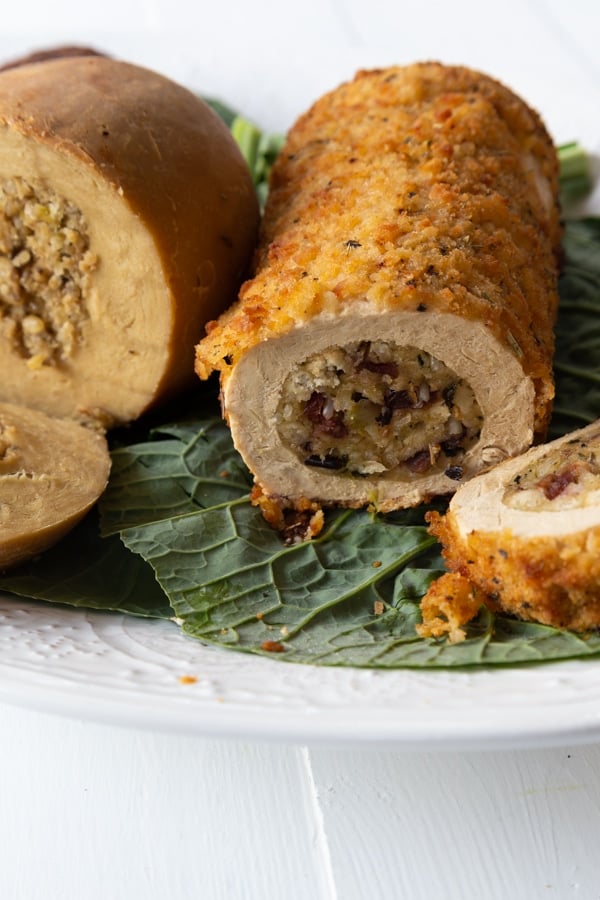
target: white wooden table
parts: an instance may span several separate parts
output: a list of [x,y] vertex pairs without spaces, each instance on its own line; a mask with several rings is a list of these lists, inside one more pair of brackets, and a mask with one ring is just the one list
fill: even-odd
[[290,900],[386,900],[390,898],[462,900],[537,900],[598,897],[598,835],[600,831],[600,746],[479,753],[408,753],[221,741],[133,731],[3,707],[0,753],[0,895],[8,900],[167,900],[286,897]]
[[[597,846],[600,829],[600,743],[511,750],[444,752],[296,744],[184,735],[166,730],[137,730],[0,703],[0,899],[5,900],[266,900],[384,900],[597,900],[600,896],[600,870]],[[268,129],[284,129],[320,93],[364,67],[431,59],[470,64],[505,80],[541,110],[557,140],[578,139],[600,151],[600,7],[595,0],[506,0],[502,5],[462,0],[416,4],[378,0],[305,0],[301,5],[262,0],[210,4],[177,0],[106,0],[94,6],[62,0],[32,0],[3,10],[0,51],[3,58],[54,43],[87,43],[162,71],[210,95],[221,97]]]

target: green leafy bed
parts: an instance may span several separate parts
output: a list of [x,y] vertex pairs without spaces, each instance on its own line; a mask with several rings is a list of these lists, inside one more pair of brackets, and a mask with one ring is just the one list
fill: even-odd
[[[510,664],[599,655],[600,634],[579,635],[482,611],[468,629],[466,641],[456,644],[416,636],[420,600],[430,581],[443,570],[438,544],[426,531],[423,508],[379,517],[363,511],[336,510],[328,513],[324,530],[314,541],[286,547],[249,501],[250,477],[218,415],[215,387],[199,389],[175,421],[140,425],[114,437],[113,468],[109,486],[97,509],[65,541],[36,561],[0,577],[0,588],[18,595],[72,606],[169,619],[191,637],[227,648],[300,663],[387,668]],[[566,261],[560,287],[561,298],[556,359],[557,395],[552,437],[595,420],[600,409],[600,219],[588,218],[568,222],[564,242]],[[252,164],[260,188],[278,142],[231,115],[228,121]]]

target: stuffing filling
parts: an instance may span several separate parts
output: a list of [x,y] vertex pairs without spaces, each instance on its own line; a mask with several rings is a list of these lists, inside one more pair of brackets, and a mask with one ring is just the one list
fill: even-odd
[[72,356],[81,340],[82,327],[87,317],[85,298],[91,273],[97,265],[97,258],[90,252],[87,226],[80,209],[41,184],[31,185],[23,178],[15,176],[0,182],[0,331],[15,354],[25,359],[31,368],[38,368],[45,364],[56,365],[66,361]]
[[549,452],[534,462],[531,466],[515,476],[504,493],[504,502],[509,507],[525,511],[550,510],[558,511],[579,508],[600,504],[600,463],[599,444],[595,441],[574,439]]
[[343,347],[334,347],[308,358],[287,376],[277,412],[279,435],[304,465],[351,475],[379,477],[391,476],[408,478],[444,472],[449,478],[459,481],[463,473],[461,462],[466,452],[478,439],[482,422],[482,414],[470,386],[439,360],[418,348],[401,346],[389,341],[363,341]]

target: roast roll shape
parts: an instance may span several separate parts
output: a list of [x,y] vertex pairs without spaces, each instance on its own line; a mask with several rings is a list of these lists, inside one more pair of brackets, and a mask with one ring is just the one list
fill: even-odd
[[11,567],[47,549],[65,535],[89,510],[106,486],[111,465],[104,435],[93,428],[83,427],[71,420],[56,419],[38,411],[6,403],[0,403],[0,570]]
[[557,156],[540,117],[508,89],[488,76],[464,68],[427,63],[364,72],[319,100],[292,128],[273,170],[253,277],[243,285],[237,303],[214,323],[197,348],[196,369],[201,378],[220,372],[223,409],[235,443],[265,497],[292,508],[307,500],[323,505],[372,506],[382,511],[411,506],[436,495],[449,493],[483,468],[523,451],[546,432],[554,393],[552,369],[560,239]]
[[259,212],[250,173],[227,128],[209,106],[191,92],[157,73],[98,55],[33,62],[0,73],[0,399],[60,416],[94,420],[108,427],[137,418],[146,409],[194,383],[194,348],[207,322],[232,302],[245,275],[255,243]]
[[478,605],[485,603],[523,619],[581,632],[600,627],[600,420],[588,426],[545,445],[534,447],[519,457],[508,460],[471,480],[454,494],[445,515],[429,513],[430,530],[440,539],[449,573],[433,584],[422,603],[424,625],[420,633],[434,635],[454,630],[473,616]]
[[63,48],[17,62],[0,73],[0,569],[13,566],[49,548],[81,519],[106,488],[110,462],[105,430],[138,418],[143,412],[196,383],[193,350],[207,322],[231,303],[246,273],[256,240],[259,210],[249,169],[227,128],[209,106],[191,92],[156,73],[106,57]]

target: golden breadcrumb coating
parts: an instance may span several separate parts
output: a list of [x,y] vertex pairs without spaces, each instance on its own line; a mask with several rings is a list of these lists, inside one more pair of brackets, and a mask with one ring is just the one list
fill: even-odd
[[511,343],[537,388],[536,432],[544,434],[553,396],[551,368],[554,324],[557,304],[556,261],[560,242],[557,159],[552,143],[538,115],[499,82],[465,68],[428,63],[358,73],[355,79],[322,98],[294,126],[272,172],[271,187],[255,264],[256,276],[243,286],[238,303],[210,326],[197,351],[197,373],[204,378],[215,368],[226,378],[235,362],[256,343],[279,336],[322,313],[342,314],[349,299],[363,298],[378,309],[419,308],[483,320],[503,342]]
[[433,512],[430,516],[430,531],[442,542],[444,558],[449,569],[460,574],[505,611],[521,619],[578,631],[584,631],[600,627],[600,527],[557,537],[519,538],[510,532],[496,533],[472,532],[466,540],[456,529],[450,512],[444,518]]
[[509,532],[498,534],[472,533],[465,542],[454,528],[451,515],[441,518],[431,513],[430,530],[443,544],[446,564],[498,604],[503,610],[525,620],[577,631],[586,631],[600,626],[600,526],[589,531],[566,535],[560,538],[553,537],[530,539],[517,538]]
[[[474,590],[482,602],[496,604],[501,609],[522,619],[583,632],[600,627],[600,425],[599,421],[504,463],[475,478],[457,492],[444,516],[434,512],[427,514],[430,531],[440,540],[448,570],[467,582],[460,590]],[[441,586],[432,585],[432,594],[423,601],[424,619],[429,620],[435,595],[444,589],[443,576]],[[456,612],[446,611],[448,622],[462,615],[459,602]]]
[[416,626],[417,633],[424,638],[432,638],[447,637],[453,643],[461,642],[466,636],[463,626],[474,618],[485,601],[481,594],[471,582],[458,573],[446,573],[433,581],[421,602],[422,623]]
[[234,442],[260,487],[261,508],[299,508],[306,504],[376,507],[380,512],[407,507],[448,492],[497,460],[520,453],[545,434],[554,396],[552,369],[561,229],[558,208],[558,165],[555,149],[538,115],[503,85],[480,73],[435,62],[358,73],[354,79],[323,97],[294,125],[274,166],[252,279],[243,284],[237,303],[207,327],[207,335],[196,348],[196,371],[201,378],[220,372],[222,405]]

